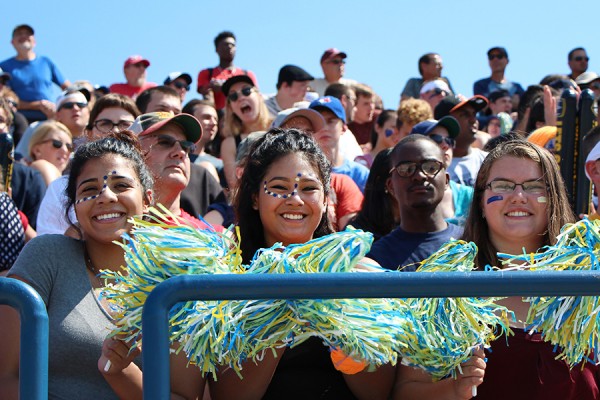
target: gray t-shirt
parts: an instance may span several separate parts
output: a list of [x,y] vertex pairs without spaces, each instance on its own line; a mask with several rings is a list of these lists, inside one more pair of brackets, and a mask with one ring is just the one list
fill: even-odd
[[46,305],[49,317],[49,399],[118,399],[97,368],[97,362],[101,354],[102,343],[114,326],[110,318],[99,305],[95,299],[86,268],[83,242],[61,235],[50,234],[34,238],[26,245],[8,275],[16,275],[26,280],[40,295]]

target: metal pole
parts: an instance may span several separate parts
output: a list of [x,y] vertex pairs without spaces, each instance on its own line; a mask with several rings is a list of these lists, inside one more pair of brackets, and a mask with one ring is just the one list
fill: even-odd
[[462,297],[574,295],[600,295],[600,272],[559,271],[549,272],[536,272],[520,271],[487,273],[478,272],[464,273],[355,273],[250,275],[211,275],[175,277],[161,283],[150,293],[144,306],[142,319],[143,341],[143,373],[144,399],[150,400],[170,398],[168,312],[177,302],[195,300],[271,299],[392,298],[427,297]]
[[5,304],[14,308],[19,312],[21,324],[20,343],[19,392],[19,398],[24,399],[41,400],[48,399],[48,347],[49,327],[47,311],[44,302],[36,291],[28,285],[21,281],[0,276],[0,304]]

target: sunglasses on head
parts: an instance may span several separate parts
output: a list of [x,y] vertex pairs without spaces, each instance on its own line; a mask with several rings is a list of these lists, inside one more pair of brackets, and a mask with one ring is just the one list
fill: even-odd
[[64,108],[65,109],[73,109],[76,104],[81,110],[87,106],[87,103],[77,102],[64,102],[59,108],[59,110]]
[[73,151],[73,147],[72,143],[64,142],[60,140],[54,139],[47,139],[49,140],[45,140],[42,142],[40,143],[44,143],[51,142],[52,146],[57,149],[61,149],[65,145],[68,151]]
[[587,61],[589,61],[589,57],[585,56],[586,57],[582,56],[577,56],[573,58],[573,60],[578,62],[583,61],[589,62]]
[[250,96],[253,91],[253,87],[249,86],[243,88],[238,92],[233,92],[228,95],[228,98],[230,102],[234,102],[238,100],[240,98],[240,94],[245,97],[246,97]]
[[189,155],[195,151],[196,147],[195,143],[187,140],[178,140],[168,135],[158,135],[153,137],[157,139],[155,145],[163,149],[170,149],[174,147],[176,143],[179,143],[184,152]]
[[455,148],[455,140],[452,138],[448,137],[444,137],[440,135],[436,134],[431,134],[427,136],[432,139],[434,141],[440,146],[443,142],[451,148]]
[[186,91],[190,91],[190,86],[185,84],[186,83],[178,82],[173,82],[173,86],[174,86],[178,89],[185,89]]
[[500,59],[504,59],[504,55],[502,54],[490,54],[488,57],[489,60],[497,59],[502,60]]

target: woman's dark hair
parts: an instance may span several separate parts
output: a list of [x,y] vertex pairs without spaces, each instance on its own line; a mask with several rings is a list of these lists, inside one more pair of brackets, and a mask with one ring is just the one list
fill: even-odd
[[565,224],[575,222],[576,218],[571,208],[562,177],[557,163],[551,153],[540,147],[524,140],[515,140],[498,144],[488,155],[483,162],[479,170],[474,187],[474,194],[469,214],[464,226],[463,240],[476,242],[478,249],[478,253],[475,262],[476,267],[483,268],[487,265],[498,266],[497,250],[490,239],[487,221],[483,216],[483,197],[491,169],[495,162],[505,157],[512,157],[531,160],[539,165],[547,186],[547,202],[546,215],[548,223],[546,230],[543,234],[543,245],[552,245],[556,243],[556,238]]
[[[253,206],[257,197],[265,176],[272,164],[281,158],[291,154],[301,154],[315,169],[323,186],[326,199],[330,189],[330,164],[313,138],[300,130],[273,128],[255,142],[250,149],[249,157],[234,197],[233,205],[235,213],[235,220],[239,228],[241,240],[240,245],[244,263],[249,263],[257,250],[266,247],[263,225],[258,211]],[[334,232],[326,211],[312,236],[317,238]]]
[[134,119],[140,115],[140,111],[133,100],[130,97],[115,93],[111,93],[102,97],[95,102],[94,106],[90,112],[89,122],[85,129],[89,131],[93,130],[93,125],[99,115],[104,109],[111,108],[120,108],[130,113]]
[[[153,178],[145,162],[137,136],[129,130],[120,132],[110,133],[106,137],[96,141],[86,143],[79,147],[74,154],[72,162],[67,186],[65,192],[67,199],[65,214],[70,224],[76,228],[75,224],[69,219],[69,211],[76,201],[76,188],[77,180],[83,168],[88,162],[110,154],[118,155],[128,160],[136,173],[142,187],[144,195],[148,189],[152,189],[153,185]],[[103,97],[98,101],[102,101]]]
[[388,178],[390,177],[392,148],[387,148],[378,153],[374,160],[365,186],[363,203],[360,211],[350,224],[363,230],[373,233],[376,240],[381,237],[388,234],[398,225],[395,217],[393,203],[396,201],[392,194],[388,192],[386,185]]

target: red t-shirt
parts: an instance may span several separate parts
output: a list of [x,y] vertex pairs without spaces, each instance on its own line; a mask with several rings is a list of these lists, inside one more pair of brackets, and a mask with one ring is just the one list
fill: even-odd
[[197,229],[211,229],[211,226],[215,231],[219,232],[223,232],[224,231],[224,227],[220,225],[209,225],[206,223],[194,217],[182,209],[181,208],[181,212],[180,217],[187,222]]
[[[199,93],[201,87],[209,84],[211,79],[221,80],[223,83],[232,76],[243,75],[248,75],[252,80],[258,89],[257,79],[252,71],[242,69],[234,66],[232,69],[223,69],[220,67],[216,67],[212,69],[212,74],[209,73],[209,69],[204,69],[199,72],[197,80],[197,86]],[[214,93],[215,108],[219,110],[225,108],[226,102],[224,94],[220,91]]]
[[360,211],[364,196],[354,181],[349,176],[332,172],[331,177],[331,187],[328,202],[329,215],[332,223],[337,232],[338,228],[337,221],[341,218],[351,213],[356,213]]
[[111,93],[116,93],[124,95],[129,97],[135,100],[138,95],[145,90],[154,87],[158,84],[150,82],[146,82],[142,87],[136,87],[132,86],[127,83],[116,83],[111,85],[109,89]]

